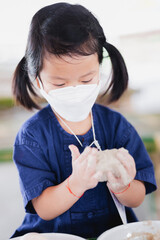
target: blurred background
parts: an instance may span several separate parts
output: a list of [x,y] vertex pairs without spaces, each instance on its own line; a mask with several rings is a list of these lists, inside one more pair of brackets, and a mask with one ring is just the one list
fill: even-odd
[[[160,70],[160,1],[158,0],[93,0],[73,0],[65,2],[82,4],[91,10],[98,19],[103,27],[108,41],[117,47],[123,55],[128,69],[130,81],[129,88],[119,101],[110,106],[123,114],[133,125],[139,133],[154,164],[157,183],[160,187]],[[24,212],[22,200],[19,188],[18,175],[17,171],[12,161],[12,149],[16,135],[23,122],[36,112],[30,112],[18,106],[14,105],[11,92],[11,81],[14,70],[17,64],[24,55],[28,32],[31,19],[35,12],[44,6],[61,1],[39,0],[13,0],[0,1],[0,30],[1,34],[0,41],[0,239],[5,240],[10,237],[23,220]],[[155,192],[147,196],[143,204],[135,210],[139,220],[160,219],[160,189]],[[107,78],[110,72],[110,63],[108,58],[105,57],[102,68],[102,75],[103,81]],[[106,103],[102,100],[97,100],[104,104]]]

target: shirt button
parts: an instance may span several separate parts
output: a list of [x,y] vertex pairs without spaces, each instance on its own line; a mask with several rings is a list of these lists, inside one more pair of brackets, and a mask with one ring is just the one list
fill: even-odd
[[89,212],[87,215],[87,216],[90,220],[94,215],[94,213],[93,212]]
[[84,142],[84,138],[82,138],[82,144]]

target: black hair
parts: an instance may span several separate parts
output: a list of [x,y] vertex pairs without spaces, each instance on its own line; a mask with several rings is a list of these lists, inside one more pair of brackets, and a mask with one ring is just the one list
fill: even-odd
[[46,53],[54,54],[58,56],[67,55],[71,56],[78,55],[86,56],[97,53],[99,62],[101,65],[103,58],[103,47],[107,50],[112,64],[112,78],[109,86],[105,94],[109,92],[109,102],[113,102],[119,98],[127,88],[128,80],[128,75],[125,63],[119,51],[114,46],[107,42],[103,30],[98,21],[92,13],[83,6],[76,4],[71,4],[61,2],[63,3],[58,3],[47,6],[39,10],[33,17],[31,23],[25,55],[19,63],[14,73],[13,80],[13,94],[17,102],[19,103],[28,109],[39,108],[38,104],[33,100],[37,95],[34,89],[33,81],[39,74],[43,66],[43,59]]

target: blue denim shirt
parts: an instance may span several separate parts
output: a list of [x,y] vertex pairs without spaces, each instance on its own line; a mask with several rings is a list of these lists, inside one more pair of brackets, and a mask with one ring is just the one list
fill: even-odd
[[[61,183],[72,173],[71,154],[68,145],[73,144],[78,147],[80,152],[83,152],[84,148],[92,143],[93,139],[92,128],[86,134],[78,136],[83,144],[82,148],[75,137],[64,130],[59,123],[50,106],[48,105],[27,121],[21,128],[17,135],[14,146],[14,161],[19,171],[20,183],[20,187],[23,198],[26,214],[23,223],[15,232],[12,237],[20,236],[28,232],[37,232],[41,233],[50,232],[57,232],[73,234],[86,238],[93,237],[97,237],[106,230],[116,226],[122,224],[120,217],[110,194],[106,186],[105,182],[99,183],[96,187],[85,192],[83,196],[67,211],[61,215],[50,221],[42,220],[36,213],[32,205],[31,200],[41,194],[43,190],[50,186],[53,186]],[[146,189],[146,194],[156,190],[156,185],[153,166],[142,141],[134,128],[121,114],[101,105],[95,104],[92,109],[96,137],[102,149],[102,150],[122,147],[126,148],[135,160],[137,172],[135,179],[144,181]],[[127,218],[128,222],[138,221],[132,209],[126,207]]]

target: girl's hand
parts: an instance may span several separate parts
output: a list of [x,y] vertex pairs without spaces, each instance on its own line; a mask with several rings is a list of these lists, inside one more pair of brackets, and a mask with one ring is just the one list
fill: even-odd
[[[75,145],[70,145],[69,148],[71,152],[72,156],[72,173],[70,177],[70,186],[74,192],[79,193],[79,194],[84,192],[89,189],[96,187],[98,183],[97,175],[96,170],[96,164],[97,160],[96,158],[96,154],[98,150],[96,148],[86,147],[82,154],[81,155],[78,149]],[[88,164],[88,160],[92,163],[93,164]]]
[[122,176],[121,176],[117,178],[111,173],[113,172],[108,172],[107,176],[108,182],[107,180],[107,185],[110,190],[116,193],[123,192],[127,187],[133,180],[135,177],[136,173],[136,169],[135,162],[133,158],[127,151],[125,152],[120,149],[119,149],[116,155],[117,158],[124,167],[127,173],[128,177],[128,183],[124,185],[123,181],[122,180]]

